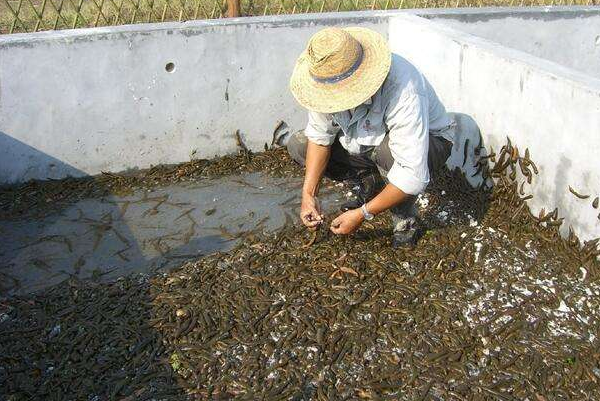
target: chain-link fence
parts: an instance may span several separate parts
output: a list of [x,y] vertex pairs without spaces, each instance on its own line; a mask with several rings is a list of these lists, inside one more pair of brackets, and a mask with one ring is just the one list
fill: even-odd
[[[115,25],[148,22],[177,21],[219,18],[226,16],[228,7],[227,0],[0,0],[0,33],[32,32],[46,30]],[[599,0],[241,0],[240,14],[244,16],[336,11],[441,7],[523,6],[556,5],[588,5],[597,4]]]

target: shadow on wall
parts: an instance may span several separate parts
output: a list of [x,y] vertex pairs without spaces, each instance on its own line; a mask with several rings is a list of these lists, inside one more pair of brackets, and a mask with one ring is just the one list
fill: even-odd
[[4,132],[0,131],[0,185],[24,182],[34,178],[49,179],[55,179],[67,176],[79,177],[87,175],[84,172],[49,155],[35,148],[12,137]]

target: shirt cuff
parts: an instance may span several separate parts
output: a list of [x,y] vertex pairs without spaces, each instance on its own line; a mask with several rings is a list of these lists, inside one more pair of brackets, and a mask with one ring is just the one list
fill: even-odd
[[312,126],[308,125],[305,130],[304,133],[308,140],[316,144],[323,146],[330,146],[334,143],[336,136],[331,134],[326,133],[324,134],[316,130]]
[[414,176],[410,170],[395,162],[387,175],[387,178],[390,183],[409,195],[417,195],[425,189],[429,182],[421,180]]

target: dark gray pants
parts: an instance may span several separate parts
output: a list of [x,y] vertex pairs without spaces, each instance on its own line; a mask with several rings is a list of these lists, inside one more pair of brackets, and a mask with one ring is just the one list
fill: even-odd
[[[389,138],[387,134],[381,144],[370,151],[359,155],[351,155],[344,149],[337,139],[331,147],[331,155],[325,172],[326,176],[334,180],[342,180],[354,177],[360,172],[371,171],[378,171],[385,179],[394,162],[393,157],[389,148]],[[411,195],[403,202],[391,210],[394,221],[394,231],[402,231],[412,228],[416,224],[417,210],[415,206],[416,196]],[[429,140],[428,164],[430,172],[441,169],[450,155],[452,148],[452,143],[445,139],[430,134]],[[308,140],[302,130],[292,135],[287,144],[287,148],[290,155],[294,160],[303,166],[305,165]]]

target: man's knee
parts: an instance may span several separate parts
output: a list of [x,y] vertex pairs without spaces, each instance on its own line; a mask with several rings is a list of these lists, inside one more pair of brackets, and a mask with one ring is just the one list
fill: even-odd
[[389,134],[386,134],[381,144],[374,149],[371,156],[372,161],[376,164],[380,172],[384,175],[383,173],[386,173],[390,170],[394,163],[394,159],[392,155],[391,151],[389,147]]
[[287,149],[290,156],[293,160],[300,164],[304,166],[305,165],[307,149],[308,140],[304,134],[303,129],[293,134],[288,141],[287,145]]
[[428,158],[428,162],[430,173],[433,173],[438,171],[444,167],[447,160],[450,157],[452,149],[452,143],[444,138],[430,135],[429,144]]

